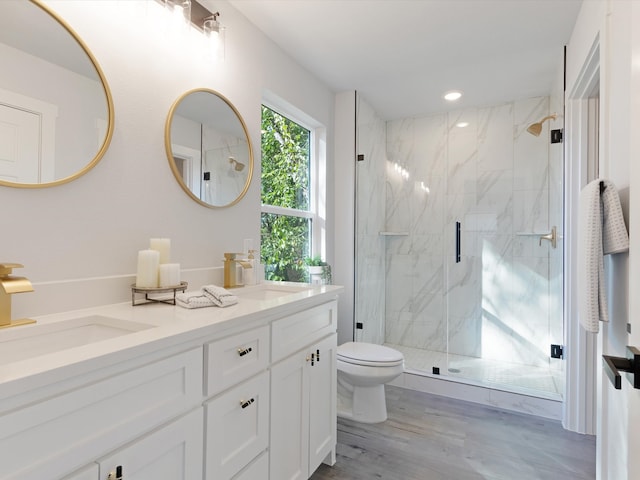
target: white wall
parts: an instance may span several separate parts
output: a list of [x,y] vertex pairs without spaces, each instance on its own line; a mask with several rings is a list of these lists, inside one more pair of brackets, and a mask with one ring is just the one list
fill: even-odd
[[[281,97],[327,127],[328,155],[332,153],[334,95],[328,88],[288,57],[242,16],[225,2],[204,1],[213,11],[220,10],[220,21],[226,26],[226,59],[218,66],[206,60],[193,38],[185,44],[170,38],[158,24],[159,15],[165,13],[155,0],[141,1],[87,0],[80,2],[46,0],[45,4],[55,11],[76,31],[93,53],[104,72],[113,96],[115,111],[115,130],[109,149],[100,163],[86,175],[68,184],[46,189],[24,189],[0,187],[3,227],[0,239],[0,261],[22,263],[26,267],[15,272],[27,276],[34,284],[36,292],[14,296],[14,317],[35,315],[130,299],[129,285],[133,283],[138,249],[148,248],[149,237],[169,237],[172,241],[172,261],[182,264],[184,278],[195,288],[219,275],[209,267],[221,268],[224,251],[238,251],[246,237],[259,242],[260,197],[259,180],[260,130],[260,107],[263,94],[267,90]],[[184,193],[173,177],[164,148],[164,126],[169,107],[183,92],[196,87],[207,87],[220,92],[236,106],[247,124],[256,158],[256,167],[251,187],[243,200],[231,208],[209,209],[198,205]],[[332,157],[328,158],[328,178],[333,178]],[[333,220],[328,220],[329,239],[333,238]],[[333,202],[333,188],[329,184],[328,201]],[[333,261],[331,248],[327,260]]]

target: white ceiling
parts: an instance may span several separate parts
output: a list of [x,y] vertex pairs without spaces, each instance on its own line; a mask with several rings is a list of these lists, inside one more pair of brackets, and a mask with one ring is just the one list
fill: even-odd
[[549,94],[562,64],[564,46],[568,43],[582,0],[229,0],[234,6],[293,58],[323,81],[335,92],[357,90],[386,120],[444,111],[451,108],[441,97],[446,90],[456,89],[463,91],[464,96],[455,107],[490,105],[517,99]]

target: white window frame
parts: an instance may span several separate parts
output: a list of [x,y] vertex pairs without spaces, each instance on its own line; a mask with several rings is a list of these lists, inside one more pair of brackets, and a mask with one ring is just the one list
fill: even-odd
[[266,107],[307,129],[310,133],[309,196],[309,211],[261,204],[261,212],[265,213],[311,219],[311,256],[319,255],[326,260],[326,134],[326,128],[318,122],[300,110],[274,95],[267,94],[261,103]]

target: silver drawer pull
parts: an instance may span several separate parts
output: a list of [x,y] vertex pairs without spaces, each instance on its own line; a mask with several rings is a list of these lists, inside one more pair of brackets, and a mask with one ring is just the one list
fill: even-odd
[[238,348],[238,353],[240,357],[244,356],[252,351],[252,347],[247,347],[249,348]]
[[256,399],[252,398],[249,400],[245,401],[241,400],[240,403],[242,409],[244,409],[255,402],[255,400]]

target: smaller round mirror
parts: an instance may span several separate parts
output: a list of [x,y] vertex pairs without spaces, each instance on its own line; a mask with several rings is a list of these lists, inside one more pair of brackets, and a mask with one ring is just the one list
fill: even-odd
[[185,192],[200,204],[212,208],[228,207],[235,204],[244,196],[250,185],[253,169],[253,154],[246,125],[236,108],[222,95],[212,90],[203,88],[189,91],[179,97],[170,109],[165,128],[165,145],[169,162],[174,175]]

